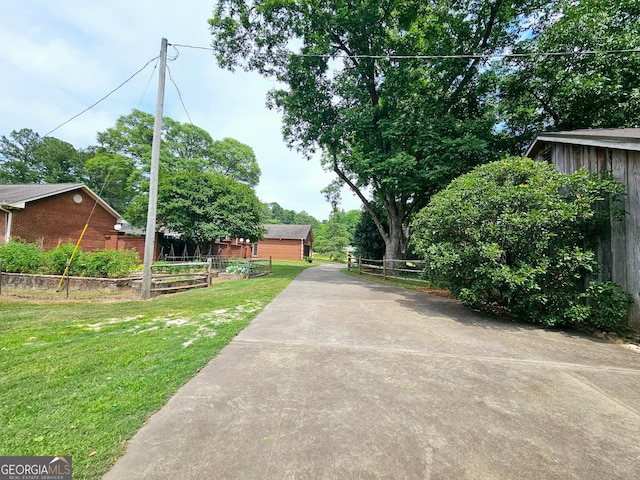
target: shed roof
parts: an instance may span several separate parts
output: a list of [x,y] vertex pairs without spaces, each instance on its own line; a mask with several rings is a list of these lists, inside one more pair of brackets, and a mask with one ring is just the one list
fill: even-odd
[[306,239],[311,232],[311,225],[300,225],[278,224],[266,224],[264,226],[266,230],[265,239]]
[[552,132],[544,132],[539,135],[526,152],[526,156],[530,157],[534,156],[545,142],[550,142],[590,146],[626,150],[631,150],[640,151],[640,128],[620,128],[618,129],[584,129],[568,131]]
[[76,190],[81,190],[99,204],[112,215],[119,220],[120,214],[116,211],[89,188],[85,185],[81,183],[60,183],[58,184],[16,184],[0,185],[0,207],[18,209],[24,209],[27,203]]

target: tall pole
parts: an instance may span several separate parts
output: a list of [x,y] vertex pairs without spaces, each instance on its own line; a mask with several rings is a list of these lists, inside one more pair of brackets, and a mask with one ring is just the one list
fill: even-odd
[[156,228],[156,212],[158,192],[158,177],[161,141],[164,96],[168,41],[164,37],[161,42],[161,46],[159,76],[155,117],[151,159],[149,195],[145,241],[143,274],[141,288],[141,296],[144,300],[151,298],[152,266],[154,261]]

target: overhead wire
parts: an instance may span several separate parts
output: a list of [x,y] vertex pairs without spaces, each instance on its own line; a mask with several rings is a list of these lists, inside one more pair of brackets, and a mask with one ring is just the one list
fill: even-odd
[[160,58],[161,57],[156,57],[156,62],[153,69],[152,70],[146,85],[140,98],[140,100],[138,103],[137,108],[140,108],[150,84],[153,78],[159,62]]
[[177,92],[179,99],[191,125],[193,125],[193,122],[187,109],[182,96],[181,92],[172,75],[171,72],[169,65],[167,65],[167,71],[169,75],[169,78],[171,82],[174,86]]
[[[140,73],[146,69],[154,60],[159,60],[159,56],[153,58],[146,62],[144,66],[139,69],[127,79],[96,102],[79,113],[72,117],[44,135],[46,137],[71,121],[98,105],[129,82]],[[67,262],[66,266],[58,284],[56,291],[60,292],[65,278],[68,274],[73,260],[79,248],[81,242],[88,228],[91,219],[99,201],[95,199],[94,204],[92,208],[82,231]],[[107,174],[98,194],[98,198],[102,195],[114,165],[110,164]],[[150,78],[145,90],[150,82]],[[157,61],[154,69],[157,67]]]
[[[531,53],[515,53],[511,52],[484,54],[455,54],[439,55],[435,54],[431,55],[397,55],[393,54],[383,55],[359,55],[335,54],[291,53],[290,55],[294,57],[329,58],[375,59],[388,60],[423,59],[479,59],[502,58],[508,58],[565,56],[597,55],[595,54],[608,55],[634,53],[640,53],[640,48],[634,48],[630,49],[610,50],[596,50],[541,52]],[[211,47],[207,47],[184,44],[171,44],[174,48],[179,47],[212,51],[216,51]]]
[[121,88],[130,81],[136,76],[140,73],[151,63],[160,57],[154,57],[148,61],[145,65],[138,70],[123,82],[100,99],[94,103],[77,114],[73,116],[50,131],[43,136],[46,137],[60,128],[86,112],[90,110],[99,104]]

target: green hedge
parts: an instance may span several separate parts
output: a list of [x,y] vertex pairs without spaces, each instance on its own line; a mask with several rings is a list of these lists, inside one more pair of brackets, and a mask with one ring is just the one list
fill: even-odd
[[484,165],[453,181],[447,188],[434,196],[428,206],[421,211],[415,223],[414,241],[427,262],[425,277],[448,288],[468,306],[506,308],[514,315],[543,325],[584,324],[604,327],[617,325],[626,313],[631,297],[614,284],[589,280],[597,278],[599,266],[594,250],[599,235],[606,235],[611,216],[624,213],[610,209],[619,205],[625,187],[610,178],[602,178],[582,170],[570,175],[558,172],[553,165],[522,158],[510,158]]
[[[76,245],[70,243],[64,244],[45,252],[41,247],[34,243],[29,243],[19,240],[12,240],[8,243],[0,245],[0,269],[5,272],[12,273],[46,274],[61,275],[64,271]],[[83,252],[79,247],[75,254],[71,265],[69,274],[74,276],[118,278],[129,276],[141,262],[140,256],[134,249],[110,250],[100,250],[89,252]]]

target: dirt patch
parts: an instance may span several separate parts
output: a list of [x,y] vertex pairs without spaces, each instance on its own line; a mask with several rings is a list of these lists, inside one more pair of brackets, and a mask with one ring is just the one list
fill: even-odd
[[421,287],[417,289],[417,290],[424,293],[430,294],[447,298],[455,298],[449,290],[444,289],[440,289],[433,287]]
[[58,292],[54,290],[39,290],[7,288],[3,286],[0,295],[0,302],[46,303],[92,302],[99,302],[103,303],[116,302],[138,301],[141,300],[140,295],[133,294],[130,290],[126,292],[69,292],[69,297],[67,298],[65,290]]

